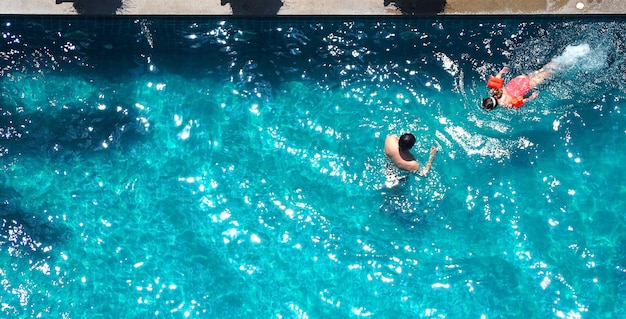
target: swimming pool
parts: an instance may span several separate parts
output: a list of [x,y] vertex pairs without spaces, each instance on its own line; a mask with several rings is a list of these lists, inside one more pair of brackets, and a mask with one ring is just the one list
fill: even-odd
[[[336,18],[231,19],[180,17],[176,18],[2,17],[2,206],[0,270],[2,317],[30,318],[358,318],[605,318],[626,312],[626,242],[623,173],[626,141],[625,22],[619,17],[598,18],[524,17],[369,18],[344,20]],[[478,103],[487,92],[484,81],[506,63],[514,74],[534,70],[564,52],[566,46],[584,43],[592,47],[592,53],[576,60],[542,86],[540,97],[519,110],[482,111]],[[391,189],[385,185],[383,143],[385,136],[407,131],[417,135],[415,154],[423,163],[432,144],[440,149],[428,178],[413,177]]]

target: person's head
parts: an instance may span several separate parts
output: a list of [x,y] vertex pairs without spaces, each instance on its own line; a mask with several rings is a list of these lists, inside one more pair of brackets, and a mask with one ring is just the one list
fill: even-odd
[[498,103],[496,98],[492,96],[489,97],[482,100],[482,108],[489,111],[494,109],[497,107]]
[[490,97],[483,99],[482,104],[483,109],[488,110],[492,110],[496,108],[498,104],[498,100],[502,95],[502,90],[500,89],[491,89],[489,93]]
[[416,141],[416,139],[414,135],[410,133],[404,133],[399,139],[399,149],[402,150],[407,150],[411,149],[414,145]]

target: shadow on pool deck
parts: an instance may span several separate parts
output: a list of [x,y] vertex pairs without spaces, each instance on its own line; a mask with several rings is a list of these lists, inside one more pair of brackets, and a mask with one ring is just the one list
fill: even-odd
[[283,0],[221,0],[221,5],[223,6],[229,3],[232,9],[233,15],[261,15],[268,16],[277,15],[278,12],[283,5]]
[[361,16],[376,15],[380,16],[407,15],[493,15],[514,14],[530,15],[557,14],[626,14],[626,1],[620,0],[535,0],[513,1],[491,0],[196,0],[174,1],[133,0],[4,0],[0,2],[0,13],[4,14],[83,15],[103,16],[120,15],[174,15],[219,16],[229,15],[244,16],[334,15],[343,16]]
[[387,7],[393,2],[396,8],[404,15],[436,14],[443,13],[446,6],[447,0],[433,0],[429,1],[409,0],[384,0],[384,6]]
[[83,15],[115,15],[118,11],[122,9],[123,5],[123,0],[56,0],[56,4],[59,4],[63,2],[72,2],[74,8],[78,14]]

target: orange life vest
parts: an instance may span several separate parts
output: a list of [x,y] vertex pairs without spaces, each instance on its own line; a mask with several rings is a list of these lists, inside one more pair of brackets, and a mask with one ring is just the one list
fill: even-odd
[[504,79],[495,77],[491,75],[487,83],[487,87],[494,89],[501,89],[504,81]]
[[515,108],[519,108],[524,105],[524,100],[523,96],[519,96],[517,97],[513,97],[511,100],[511,105],[515,107]]

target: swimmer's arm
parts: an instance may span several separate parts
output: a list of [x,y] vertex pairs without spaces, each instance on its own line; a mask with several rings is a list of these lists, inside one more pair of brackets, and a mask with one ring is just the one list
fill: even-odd
[[402,168],[405,170],[411,173],[420,174],[420,167],[418,162],[416,161],[418,160],[412,160],[414,161],[410,161],[406,162],[404,167]]
[[539,96],[539,92],[535,91],[532,95],[527,98],[524,98],[523,101],[525,103],[534,99]]
[[420,175],[424,177],[426,177],[432,166],[432,163],[438,150],[435,146],[432,146],[430,150],[430,154],[426,164],[422,170],[417,172]]
[[509,69],[508,67],[504,66],[496,75],[495,77],[498,78],[502,78],[502,75],[508,73]]

